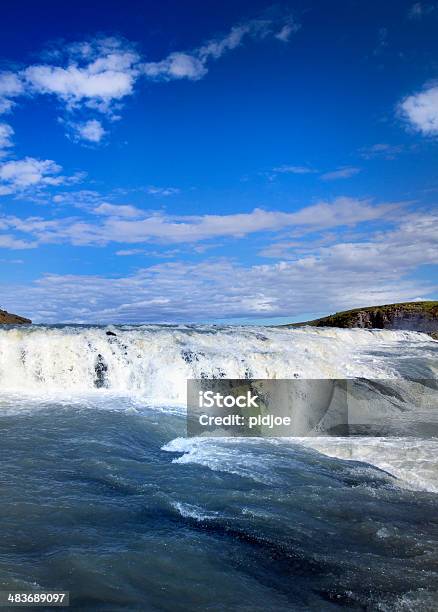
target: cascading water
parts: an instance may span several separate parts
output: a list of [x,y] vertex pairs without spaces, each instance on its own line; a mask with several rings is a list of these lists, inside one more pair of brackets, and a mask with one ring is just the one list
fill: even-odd
[[[126,326],[106,328],[78,327],[40,327],[18,328],[0,331],[0,389],[28,393],[72,392],[84,393],[100,389],[128,395],[143,395],[156,404],[174,402],[185,403],[187,378],[335,378],[354,377],[385,378],[398,377],[406,357],[412,357],[411,372],[418,376],[430,377],[429,360],[433,359],[438,345],[426,335],[412,332],[318,329],[285,330],[280,328],[244,327]],[[400,356],[396,363],[391,357],[396,353]],[[414,363],[416,355],[422,360]]]
[[437,378],[438,342],[416,332],[299,328],[188,326],[31,326],[0,329],[0,449],[2,497],[1,522],[0,588],[70,590],[72,605],[82,609],[202,611],[208,609],[265,611],[334,610],[345,605],[354,610],[434,610],[438,595],[438,441],[411,438],[366,439],[336,438],[279,439],[185,438],[186,378]]

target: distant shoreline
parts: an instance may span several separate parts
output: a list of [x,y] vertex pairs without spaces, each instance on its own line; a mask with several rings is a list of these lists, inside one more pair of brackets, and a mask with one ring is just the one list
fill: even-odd
[[[438,341],[438,301],[419,301],[417,302],[406,302],[373,306],[364,307],[343,311],[314,320],[276,325],[273,327],[288,328],[296,328],[306,326],[320,327],[375,329],[416,331],[428,334]],[[0,325],[28,325],[33,323],[30,319],[0,309]],[[105,327],[113,323],[102,324],[95,323],[89,325],[95,325]],[[77,325],[74,323],[66,323],[61,325]],[[147,323],[142,323],[138,325],[147,325]],[[192,323],[183,323],[187,326]]]
[[420,301],[418,302],[407,302],[357,308],[351,310],[338,312],[332,315],[309,321],[282,325],[281,327],[293,328],[303,326],[351,328],[374,329],[405,330],[422,332],[431,335],[434,339],[438,339],[438,301]]
[[32,322],[31,320],[21,316],[14,314],[8,312],[0,309],[0,324],[31,324]]

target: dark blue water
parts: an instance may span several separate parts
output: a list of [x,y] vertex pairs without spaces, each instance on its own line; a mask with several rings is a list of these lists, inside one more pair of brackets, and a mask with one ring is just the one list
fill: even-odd
[[1,500],[0,509],[0,590],[68,589],[73,610],[161,610],[165,611],[250,610],[437,610],[438,597],[438,496],[432,492],[410,490],[390,474],[368,464],[331,457],[295,443],[256,440],[182,440],[186,420],[176,412],[135,407],[127,400],[111,398],[59,404],[24,404],[2,400],[0,415]]

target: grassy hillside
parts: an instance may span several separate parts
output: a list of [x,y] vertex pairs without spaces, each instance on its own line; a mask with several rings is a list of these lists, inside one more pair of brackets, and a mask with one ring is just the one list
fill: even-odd
[[438,331],[438,301],[423,301],[419,302],[408,302],[365,307],[339,312],[329,316],[309,321],[287,325],[287,327],[293,327],[305,325],[321,327],[327,326],[345,328],[359,327],[370,329],[374,328],[381,329],[407,329],[426,332],[435,335]]
[[32,320],[13,314],[6,312],[8,311],[0,310],[0,311],[0,324],[30,324]]

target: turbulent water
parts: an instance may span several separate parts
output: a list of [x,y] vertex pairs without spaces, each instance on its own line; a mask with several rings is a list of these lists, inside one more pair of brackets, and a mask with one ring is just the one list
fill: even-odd
[[33,327],[0,330],[0,427],[1,431],[0,590],[69,589],[73,609],[100,610],[248,610],[334,610],[345,607],[355,610],[437,610],[438,603],[438,441],[394,438],[230,439],[185,437],[186,378],[253,378],[437,378],[438,343],[421,333],[353,330],[167,326],[63,327]]

